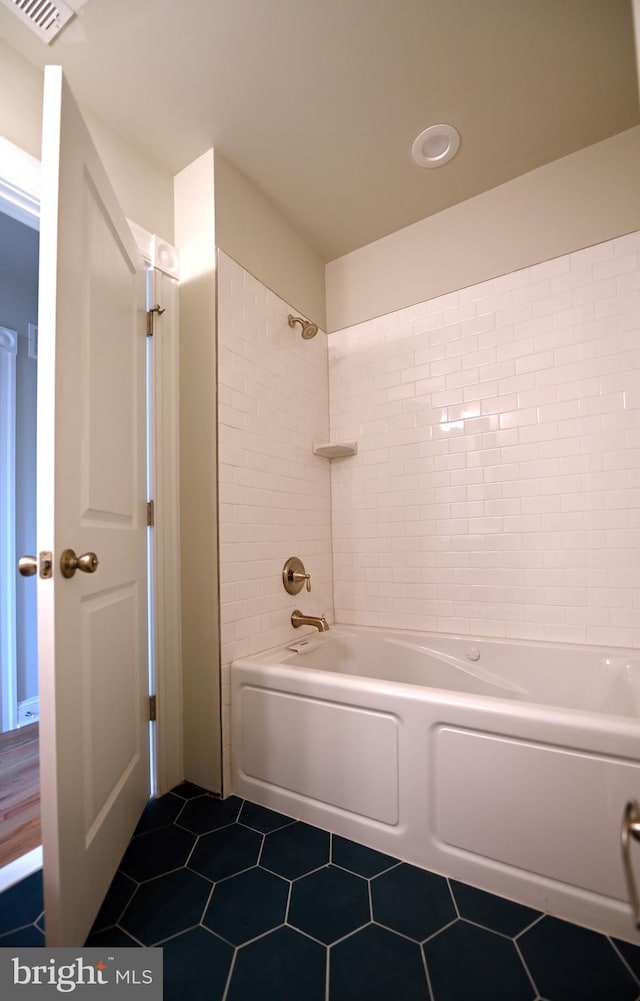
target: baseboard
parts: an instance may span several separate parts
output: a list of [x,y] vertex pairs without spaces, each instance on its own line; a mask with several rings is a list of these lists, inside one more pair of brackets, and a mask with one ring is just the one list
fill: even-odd
[[20,727],[34,723],[39,720],[39,698],[36,696],[18,703],[18,727]]

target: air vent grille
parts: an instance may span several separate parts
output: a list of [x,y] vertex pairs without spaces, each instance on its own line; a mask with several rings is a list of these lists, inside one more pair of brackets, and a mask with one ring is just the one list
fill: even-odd
[[2,0],[3,4],[15,13],[20,20],[27,25],[45,42],[50,43],[74,15],[74,11],[64,3],[58,0],[54,3],[50,0]]

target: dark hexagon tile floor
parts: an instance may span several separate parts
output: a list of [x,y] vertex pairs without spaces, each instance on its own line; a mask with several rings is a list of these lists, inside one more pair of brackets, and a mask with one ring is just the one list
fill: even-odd
[[470,997],[471,984],[477,998],[489,998],[493,1001],[530,1001],[538,995],[522,962],[514,941],[487,929],[463,920],[456,920],[422,946],[434,996],[445,1001]]
[[[164,951],[165,1001],[313,1001],[640,1001],[640,948],[594,932],[433,873],[233,796],[223,802],[187,782],[147,806],[86,943],[103,947],[160,945]],[[0,895],[0,946],[45,945],[41,873],[36,873]]]
[[136,882],[141,882],[185,865],[196,844],[196,836],[172,824],[167,824],[152,831],[135,836],[130,843],[120,864],[120,871]]
[[456,912],[448,881],[443,877],[402,862],[372,880],[373,919],[377,922],[420,943],[458,917]]
[[211,900],[202,920],[207,928],[234,945],[239,946],[284,923],[290,891],[290,882],[255,865],[240,874],[221,881],[215,885]]
[[241,825],[235,823],[199,837],[189,861],[190,868],[212,881],[218,881],[236,874],[257,864],[263,840],[262,835]]
[[301,822],[295,822],[265,835],[261,858],[261,865],[282,876],[292,880],[304,875],[328,863],[330,850],[330,834]]
[[43,913],[43,888],[42,871],[38,870],[0,895],[0,938],[5,935],[14,932],[24,926],[35,925],[38,920]]
[[388,929],[373,923],[338,943],[330,950],[329,991],[331,1001],[362,1001],[372,999],[383,1001],[429,1001],[430,997],[425,967],[418,944]]
[[179,825],[197,835],[205,834],[227,826],[237,820],[243,801],[233,796],[225,800],[216,799],[210,796],[201,796],[192,799],[185,805],[180,814]]
[[327,865],[310,874],[299,878],[292,883],[291,897],[288,915],[288,923],[299,930],[328,945],[339,940],[371,920],[367,881],[358,876],[332,865]]
[[123,930],[146,946],[151,946],[200,923],[205,908],[213,889],[212,883],[189,869],[181,868],[141,883],[136,890],[118,922]]

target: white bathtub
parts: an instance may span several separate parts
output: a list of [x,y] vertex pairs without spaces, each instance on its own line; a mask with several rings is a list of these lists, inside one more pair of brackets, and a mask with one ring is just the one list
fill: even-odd
[[[231,664],[233,793],[421,866],[638,944],[630,914],[620,855],[620,825],[626,800],[640,798],[640,651],[511,642],[333,625],[329,633],[301,637],[309,643],[298,652],[284,646]],[[640,848],[633,859],[640,876]]]

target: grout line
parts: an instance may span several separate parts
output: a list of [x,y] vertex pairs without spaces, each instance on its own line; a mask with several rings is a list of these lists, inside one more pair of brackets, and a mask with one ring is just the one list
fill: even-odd
[[226,939],[222,936],[211,931],[211,929],[207,929],[211,934],[228,944],[237,950],[241,950],[270,935],[278,931],[286,925],[280,924],[272,928],[270,928],[241,943],[240,945],[236,945],[228,939]]
[[513,943],[517,953],[534,990],[539,997],[540,992],[535,981],[521,950],[519,943],[514,940]]
[[189,867],[189,864],[193,855],[198,844],[200,839],[200,835],[196,835],[195,840],[190,851],[189,852],[183,866],[185,868]]
[[174,826],[180,830],[188,833],[198,838],[214,834],[236,825],[236,821],[230,821],[217,827],[212,828],[208,830],[199,832],[185,826],[174,821],[172,826]]
[[420,941],[421,947],[428,943],[436,937],[442,932],[458,922],[456,921],[464,919],[461,919],[456,918],[451,921],[434,932],[426,938]]
[[215,931],[208,926],[204,924],[202,918],[200,923],[193,928],[201,928],[214,938],[228,945],[233,949],[237,948],[234,942]]
[[636,984],[640,984],[640,977],[638,977],[619,949],[617,947],[611,936],[605,936],[609,941],[615,953],[622,962],[627,969],[635,980]]
[[226,1001],[230,988],[232,977],[234,971],[238,950],[237,946],[234,950],[231,960],[226,982],[221,1001]]
[[325,1001],[330,1001],[330,964],[331,958],[330,947],[327,947],[326,952],[325,975]]
[[[156,941],[155,940],[151,947],[162,947],[167,943],[177,938],[186,933],[194,930],[200,927],[204,927],[198,922],[190,926]],[[127,934],[131,934],[129,931]]]
[[[37,927],[36,923],[33,921],[20,926],[8,930],[0,935],[0,948],[2,945],[2,940],[10,935],[14,934],[17,932],[23,931],[31,927]],[[41,932],[43,930],[38,928]]]
[[127,909],[131,903],[141,884],[137,882],[126,902],[119,913],[114,923],[114,924],[118,925],[124,914]]
[[516,936],[503,932],[497,930],[489,926],[478,921],[467,918],[463,916],[460,916],[460,920],[470,925],[491,933],[501,938],[514,943]]
[[356,928],[351,930],[334,941],[332,941],[327,947],[328,949],[340,944],[351,937],[355,934],[362,931],[366,928],[375,923],[375,922],[368,920]]
[[213,879],[210,877],[204,875],[194,868],[189,868],[189,871],[200,877],[206,881],[215,885],[223,882],[249,871],[254,868],[257,868],[256,863],[249,865],[244,868],[218,879]]
[[369,921],[355,929],[348,932],[344,935],[338,939],[332,942],[328,945],[325,944],[327,949],[331,949],[340,944],[341,944],[349,939],[358,932],[359,932],[366,928],[374,922]]
[[285,927],[294,932],[299,934],[322,947],[327,951],[329,947],[327,943],[315,937],[310,933],[299,927],[294,925],[287,924],[278,926],[276,929],[271,929],[271,931],[277,930],[280,928]]
[[[289,919],[289,914],[291,902],[293,884],[291,880],[288,881],[289,885],[287,899],[285,910],[285,914],[284,923],[288,925]],[[264,871],[269,871],[268,869]]]
[[364,875],[336,862],[333,861],[328,864],[340,871],[355,876],[368,882],[374,879],[379,875],[382,875],[377,873],[372,876],[368,876]]
[[[165,876],[181,870],[187,868],[187,862],[182,864],[155,874],[143,880],[133,881],[137,882],[137,888],[148,884]],[[190,871],[204,879],[208,878],[201,875],[203,874],[197,872],[196,870],[190,869]],[[133,877],[127,877],[131,879]]]
[[430,977],[428,968],[428,964],[425,951],[423,947],[424,943],[419,946],[419,947],[425,974],[430,1001],[435,1001],[435,996]]
[[262,830],[258,827],[255,827],[246,821],[238,819],[238,820],[234,822],[236,825],[252,831],[255,833],[267,836],[282,830],[298,821],[293,820],[267,831]]
[[208,909],[216,887],[216,882],[212,882],[211,888],[205,903],[199,920],[199,924],[206,928],[203,924],[204,917]]
[[266,842],[266,835],[261,832],[253,832],[260,834],[262,839],[256,860],[255,866],[265,868],[261,866],[261,860],[264,849]]
[[124,933],[127,937],[132,939],[135,942],[142,948],[146,948],[147,946],[131,932],[119,925],[114,925],[115,928]]
[[259,867],[283,879],[289,880],[291,883],[296,882],[321,870],[328,867],[329,863],[325,862],[312,869],[303,872],[296,876],[286,876],[281,873],[271,869],[263,863],[259,863]]
[[522,936],[529,931],[539,923],[547,916],[548,916],[546,912],[542,912],[528,925],[514,936],[512,940],[516,941]]
[[460,912],[454,890],[451,884],[451,880],[449,877],[445,877],[447,885],[450,895],[452,899],[453,905],[458,918],[462,918],[461,912]]

